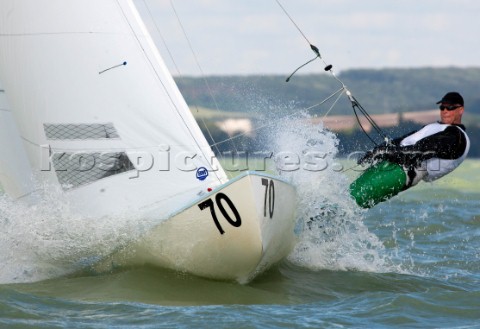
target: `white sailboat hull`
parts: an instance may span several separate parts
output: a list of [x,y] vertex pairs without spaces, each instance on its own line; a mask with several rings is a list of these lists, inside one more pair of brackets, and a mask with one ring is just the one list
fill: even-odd
[[294,227],[295,223],[295,216],[294,212],[296,200],[295,188],[287,183],[267,175],[255,173],[247,173],[214,190],[208,195],[194,202],[154,228],[143,238],[103,262],[103,266],[126,266],[138,264],[150,264],[213,279],[234,280],[244,284],[274,264],[285,258],[292,249],[295,241]]
[[24,200],[35,193],[40,196],[58,193],[58,203],[67,205],[69,212],[86,221],[116,218],[134,218],[141,232],[146,229],[148,233],[105,261],[102,265],[148,263],[207,277],[245,282],[287,255],[293,245],[294,227],[295,192],[292,186],[266,175],[248,173],[229,182],[226,174],[188,107],[132,0],[2,0],[0,7],[0,78],[4,92],[3,98],[8,97],[8,111],[1,115],[9,127],[0,134],[9,145],[0,162],[0,182],[11,197]]

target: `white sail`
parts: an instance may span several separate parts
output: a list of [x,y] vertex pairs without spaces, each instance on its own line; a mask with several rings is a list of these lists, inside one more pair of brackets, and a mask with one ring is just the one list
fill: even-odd
[[[0,178],[6,192],[16,198],[28,196],[36,188],[59,191],[73,212],[86,219],[114,218],[118,214],[124,217],[133,214],[147,230],[143,236],[97,264],[98,268],[116,263],[125,264],[149,263],[208,277],[246,282],[286,256],[294,244],[295,187],[269,175],[248,172],[229,182],[226,177],[167,69],[131,0],[0,0],[0,78],[6,98],[0,119],[4,118],[1,145],[7,151],[0,154]],[[14,161],[7,165],[4,157],[9,154],[14,155]]]
[[[0,73],[33,170],[42,174],[42,180],[54,184],[60,184],[75,199],[96,200],[97,206],[79,209],[94,215],[110,213],[113,201],[120,212],[127,208],[148,207],[162,200],[166,214],[182,203],[182,193],[189,200],[193,192],[199,193],[226,181],[225,174],[213,157],[212,152],[163,62],[131,0],[2,0],[0,8]],[[204,181],[197,179],[195,170],[202,167],[208,169],[210,174]],[[173,204],[168,201],[173,195],[177,201]],[[79,178],[78,172],[86,173]]]
[[23,147],[23,143],[20,137],[17,126],[9,107],[5,92],[0,83],[0,148],[2,155],[0,158],[0,181],[3,189],[7,190],[12,197],[17,199],[26,198],[33,192],[34,186],[32,183],[32,173],[26,152]]

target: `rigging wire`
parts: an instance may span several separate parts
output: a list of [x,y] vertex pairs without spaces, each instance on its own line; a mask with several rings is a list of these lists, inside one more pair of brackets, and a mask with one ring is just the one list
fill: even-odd
[[[279,0],[275,0],[278,5],[310,46],[312,50],[316,55],[316,57],[310,60],[293,71],[293,72],[286,80],[286,82],[289,82],[293,75],[305,66],[309,64],[317,59],[321,59],[325,65],[324,70],[330,73],[334,79],[336,79],[342,86],[342,90],[344,90],[349,99],[351,103],[354,114],[359,125],[362,130],[365,134],[376,147],[378,145],[372,137],[368,133],[364,127],[358,115],[357,110],[364,116],[377,133],[382,137],[384,141],[388,143],[390,139],[363,107],[353,96],[341,79],[336,76],[332,69],[334,67],[330,64],[327,64],[322,58],[318,48],[311,43],[299,26],[285,8],[280,2]],[[326,117],[338,100],[338,97],[337,99],[324,116],[324,118]]]
[[[175,15],[179,25],[186,40],[188,44],[190,50],[195,60],[195,62],[201,74],[203,80],[206,86],[210,96],[213,100],[216,111],[220,112],[219,106],[208,81],[201,66],[195,51],[190,40],[182,23],[175,7],[172,0],[170,0],[170,4]],[[209,136],[214,143],[213,146],[215,146],[215,140],[212,135],[204,119],[205,118],[201,118],[203,124],[205,128],[208,132]],[[223,159],[225,159],[223,155],[217,147],[215,147],[218,155]],[[238,150],[236,144],[232,143],[234,151],[238,154]],[[229,175],[232,179],[232,174],[226,174]],[[196,108],[198,112],[198,107],[196,107]],[[225,123],[222,124],[225,125]]]
[[[215,105],[217,111],[219,111],[219,107],[208,82],[202,69],[192,45],[189,39],[177,12],[174,6],[172,1],[169,2],[175,15],[178,23],[187,42],[190,50],[195,60],[196,64],[207,87],[207,89]],[[154,25],[156,31],[160,37],[163,44],[166,49],[178,75],[182,76],[179,68],[170,49],[167,44],[165,38],[164,38],[156,21],[154,18],[150,8],[146,1],[147,0],[142,0],[149,16]],[[223,160],[224,156],[216,146],[215,140],[203,116],[199,116],[203,126],[205,129],[210,139],[215,144],[211,144],[208,146],[214,147],[217,155],[218,154]],[[195,104],[195,112],[200,113],[199,109]],[[235,144],[232,144],[236,152],[238,152]],[[227,173],[228,177],[232,174]]]
[[[215,108],[219,113],[219,107],[217,101],[209,84],[206,78],[195,51],[188,36],[176,9],[172,1],[170,0],[170,4],[174,13],[178,23],[187,42],[190,50],[194,58],[196,64],[201,74],[203,80],[212,99],[214,103]],[[203,117],[200,117],[204,126],[208,133],[210,138],[213,142],[215,141]],[[200,112],[197,106],[195,106],[197,113]],[[218,149],[216,149],[218,153],[223,157]],[[236,146],[234,145],[235,151],[237,151]]]
[[352,103],[353,111],[357,120],[357,121],[364,132],[371,141],[375,144],[376,144],[374,140],[370,137],[364,128],[360,121],[360,119],[357,113],[357,109],[361,112],[370,124],[381,137],[387,142],[389,141],[389,138],[380,127],[369,114],[362,106],[354,97],[350,92],[347,92],[347,95]]
[[[312,46],[312,44],[306,36],[293,19],[288,12],[280,2],[279,0],[275,0],[276,2],[283,11],[293,24],[299,32],[307,42],[308,44]],[[321,57],[319,51],[317,50],[319,49],[315,47],[317,51],[318,57]]]
[[[344,88],[340,88],[340,89],[334,92],[334,93],[327,97],[322,101],[321,102],[311,106],[291,113],[282,117],[282,119],[284,119],[295,116],[302,112],[308,111],[316,107],[318,107],[322,105],[338,94],[337,99],[335,102],[340,98],[341,94],[345,91]],[[214,144],[212,144],[216,146],[235,139],[246,135],[246,134],[277,125],[276,121],[266,124],[257,127],[248,132],[238,134],[227,139],[221,141]]]
[[[341,88],[329,96],[319,103],[292,113],[283,117],[286,118],[296,115],[301,112],[310,110],[314,108],[322,105],[333,97],[337,96],[333,103],[323,117],[324,118],[329,114],[344,93],[347,95],[352,105],[353,111],[360,127],[367,137],[376,145],[378,144],[370,137],[359,118],[357,111],[361,113],[373,127],[377,133],[383,137],[386,141],[390,140],[369,114],[353,96],[341,79],[336,76],[333,70],[333,66],[325,62],[322,57],[318,48],[312,44],[279,0],[275,0],[276,2],[298,31],[310,46],[311,50],[315,53],[315,57],[299,67],[287,78],[287,82],[302,68],[319,58],[325,65],[324,70],[330,73],[333,78],[341,85]],[[215,105],[216,110],[220,112],[219,107],[211,88],[208,82],[184,27],[172,1],[170,0],[170,4],[187,42],[191,52],[194,57],[196,64],[201,73],[202,77],[210,95]],[[210,138],[213,142],[210,146],[214,148],[219,155],[223,158],[223,154],[219,150],[218,146],[224,143],[229,142],[253,132],[275,125],[275,123],[271,123],[256,127],[252,131],[241,133],[218,142],[215,141],[204,119],[200,118]],[[150,11],[149,7],[144,0],[146,6],[158,32],[162,39],[162,41],[167,49],[171,58],[175,65],[177,72],[180,72],[166,43]],[[237,153],[238,151],[235,144],[231,143]],[[196,107],[197,112],[199,112],[198,108]]]
[[[143,2],[152,21],[155,27],[156,31],[160,37],[163,44],[175,68],[175,70],[179,76],[182,76],[181,72],[175,60],[173,55],[170,50],[163,35],[160,30],[155,19],[154,20],[153,15],[147,3],[143,0]],[[200,117],[205,128],[211,140],[213,141],[214,139],[209,128],[208,127],[203,117]],[[197,106],[194,106],[197,113],[199,113],[200,112]],[[217,147],[217,152],[219,152],[218,148]]]
[[[171,102],[176,112],[194,140],[198,148],[203,154],[206,159],[208,157],[203,151],[201,146],[194,137],[194,132],[189,128],[191,128],[187,123],[184,118],[179,111],[179,109],[176,104],[172,97],[168,91],[168,89],[164,83],[152,59],[148,54],[146,49],[143,44],[141,40],[141,36],[137,33],[132,25],[125,12],[122,5],[119,0],[116,0],[117,5],[130,29],[132,34],[136,40],[139,47],[144,54],[148,63],[149,63],[158,81],[162,86],[167,95]],[[216,172],[214,173],[219,181],[221,180],[218,176]],[[125,61],[124,64],[121,65],[126,65]]]

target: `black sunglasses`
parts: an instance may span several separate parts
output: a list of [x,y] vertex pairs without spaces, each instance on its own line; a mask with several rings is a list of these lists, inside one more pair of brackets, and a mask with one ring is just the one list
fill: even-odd
[[441,111],[445,110],[452,111],[462,106],[460,105],[440,105],[439,108]]

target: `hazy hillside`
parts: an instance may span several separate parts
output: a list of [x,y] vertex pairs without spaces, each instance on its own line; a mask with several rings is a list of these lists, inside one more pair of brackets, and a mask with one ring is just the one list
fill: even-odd
[[[224,129],[226,117],[238,120],[248,119],[253,127],[260,126],[265,119],[269,121],[318,104],[342,86],[327,73],[316,75],[296,75],[287,83],[284,76],[214,76],[201,78],[177,77],[176,81],[195,115],[202,120],[200,126],[213,136],[213,143],[227,139],[232,133]],[[383,126],[393,136],[418,128],[425,123],[412,119],[421,115],[407,112],[427,111],[438,108],[436,103],[446,92],[456,90],[464,95],[466,106],[465,122],[472,142],[470,153],[472,157],[480,157],[480,146],[475,142],[480,134],[480,96],[478,89],[480,78],[480,68],[461,69],[457,68],[445,68],[439,69],[424,68],[418,69],[350,70],[337,75],[370,114],[397,113],[403,117],[403,122],[397,127]],[[359,128],[349,125],[347,129],[335,128],[341,143],[341,153],[346,154],[354,150],[361,150],[371,147],[371,143]],[[353,115],[351,105],[346,96],[343,96],[328,116]],[[248,148],[262,148],[262,136],[250,137],[246,135],[236,141]],[[311,114],[323,115],[330,108],[331,102],[310,110]],[[235,122],[229,122],[231,132],[235,130]],[[219,148],[227,150],[230,146],[226,143]],[[250,126],[242,121],[243,126]]]
[[[435,102],[448,91],[457,90],[464,95],[468,112],[474,114],[480,114],[480,95],[478,91],[480,79],[480,68],[461,69],[457,68],[445,68],[439,69],[427,68],[415,69],[350,70],[342,72],[337,75],[347,86],[364,107],[371,113],[391,113],[431,109],[435,107]],[[189,104],[209,108],[216,108],[215,102],[222,111],[233,111],[261,113],[268,110],[287,112],[293,109],[305,108],[319,103],[342,86],[328,74],[323,73],[316,75],[296,75],[287,83],[284,76],[217,76],[201,78],[177,77],[176,81]],[[350,104],[343,96],[335,108],[334,114],[352,114]],[[328,105],[314,109],[314,113],[322,113],[328,110]]]

